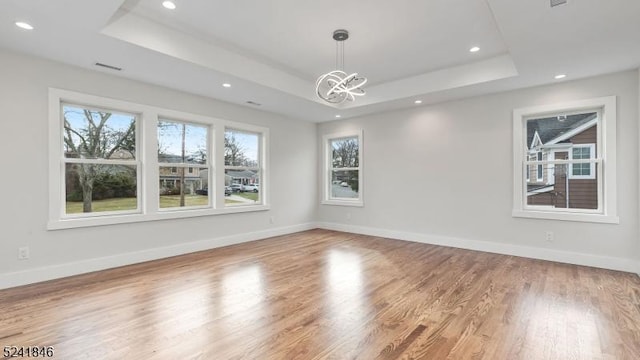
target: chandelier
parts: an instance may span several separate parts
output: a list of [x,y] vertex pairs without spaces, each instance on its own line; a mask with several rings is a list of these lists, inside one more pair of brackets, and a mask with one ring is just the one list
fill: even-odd
[[327,102],[335,104],[341,103],[347,101],[354,101],[356,96],[363,96],[366,92],[361,88],[368,80],[364,77],[358,76],[358,72],[349,74],[344,71],[344,41],[348,39],[349,35],[347,30],[340,29],[333,32],[333,38],[336,42],[336,69],[320,76],[316,82],[316,92],[319,98]]

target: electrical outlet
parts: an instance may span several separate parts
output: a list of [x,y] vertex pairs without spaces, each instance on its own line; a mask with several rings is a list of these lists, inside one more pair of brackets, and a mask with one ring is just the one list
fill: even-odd
[[349,212],[347,213],[346,214],[346,219],[349,220],[351,219],[351,213]]
[[20,247],[18,250],[18,259],[20,260],[24,260],[29,259],[30,254],[29,253],[29,247]]
[[274,224],[275,222],[275,216],[270,216],[270,224]]
[[545,234],[545,240],[548,242],[553,242],[555,237],[554,234],[555,233],[551,231],[547,231]]

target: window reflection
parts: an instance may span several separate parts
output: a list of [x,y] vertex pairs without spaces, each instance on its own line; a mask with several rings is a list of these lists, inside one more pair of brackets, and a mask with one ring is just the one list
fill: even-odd
[[258,265],[252,265],[239,268],[225,275],[222,281],[221,298],[222,311],[223,315],[230,315],[236,320],[258,320],[262,315],[262,311],[263,301],[265,296],[264,281],[261,267]]
[[332,329],[337,330],[332,335],[340,337],[351,336],[360,336],[359,333],[363,328],[365,317],[367,311],[364,291],[361,254],[345,250],[330,250],[328,259],[327,270],[328,305],[330,319],[333,324]]

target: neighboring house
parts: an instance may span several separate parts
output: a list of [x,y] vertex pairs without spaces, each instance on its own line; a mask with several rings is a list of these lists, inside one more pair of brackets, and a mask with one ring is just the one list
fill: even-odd
[[[575,159],[595,159],[597,151],[597,113],[581,114],[531,120],[527,121],[527,153],[530,161],[545,161]],[[572,164],[570,165],[532,165],[527,167],[527,204],[560,208],[598,209],[596,167],[592,164]]]
[[227,170],[225,176],[225,186],[228,186],[232,184],[243,184],[241,185],[258,184],[259,182],[259,177],[258,173],[253,171],[247,170],[236,171],[232,170]]
[[[181,182],[181,176],[180,172],[184,169],[185,194],[195,194],[197,190],[207,188],[208,182],[208,176],[207,172],[198,167],[187,167],[185,168],[168,166],[170,167],[160,167],[159,172],[159,186],[161,194],[165,194],[174,193],[179,190]],[[66,190],[68,194],[76,190],[77,183],[75,171],[68,171],[66,177]],[[172,155],[159,154],[159,163],[182,163],[182,159],[180,156]],[[113,159],[133,159],[134,157],[129,150],[117,150],[108,158]],[[79,158],[77,154],[67,151],[66,156],[70,158]],[[116,171],[116,168],[107,167],[103,167],[101,171]],[[70,168],[74,169],[78,166],[73,164]]]
[[[184,190],[185,194],[195,194],[197,190],[207,188],[208,184],[207,181],[207,172],[198,167],[168,167],[159,167],[159,185],[161,194],[169,194],[180,188],[182,175],[180,171],[184,171]],[[182,157],[173,155],[159,154],[159,159],[157,160],[161,163],[183,163]]]

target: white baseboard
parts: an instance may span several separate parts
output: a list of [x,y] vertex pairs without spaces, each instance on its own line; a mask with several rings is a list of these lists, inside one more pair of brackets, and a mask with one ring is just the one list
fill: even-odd
[[317,222],[317,228],[367,235],[437,245],[508,255],[566,263],[634,273],[640,275],[640,262],[631,259],[619,258],[541,248],[501,243],[432,235],[391,230],[335,223]]
[[228,236],[164,247],[156,248],[111,256],[90,259],[69,263],[55,265],[16,272],[0,274],[0,289],[8,288],[81,274],[143,262],[153,260],[236,244],[313,229],[317,227],[314,223],[302,224]]
[[91,259],[15,272],[0,274],[0,289],[9,288],[122,266],[236,244],[318,228],[437,245],[509,255],[567,263],[635,273],[640,276],[640,262],[629,259],[619,258],[508,244],[440,236],[334,223],[319,222],[302,224],[228,236],[123,254]]

